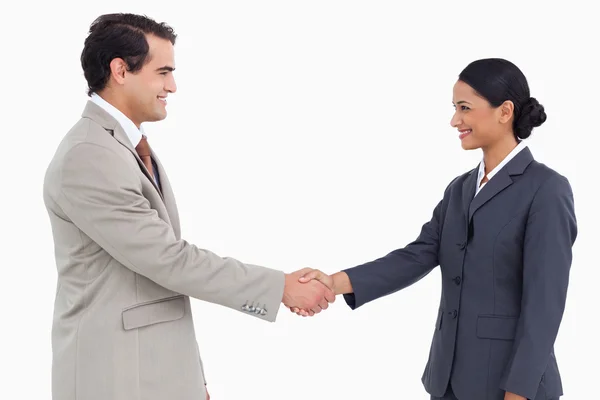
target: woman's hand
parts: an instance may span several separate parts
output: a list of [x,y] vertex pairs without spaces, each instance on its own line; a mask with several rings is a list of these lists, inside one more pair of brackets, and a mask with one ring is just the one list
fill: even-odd
[[528,400],[524,397],[510,392],[506,392],[505,395],[504,400]]

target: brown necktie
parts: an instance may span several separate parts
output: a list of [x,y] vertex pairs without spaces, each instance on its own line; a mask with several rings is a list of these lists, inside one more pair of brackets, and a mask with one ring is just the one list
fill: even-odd
[[135,148],[138,154],[146,167],[150,173],[151,176],[154,180],[154,175],[152,162],[151,155],[150,147],[147,140],[147,138],[144,134],[139,144]]

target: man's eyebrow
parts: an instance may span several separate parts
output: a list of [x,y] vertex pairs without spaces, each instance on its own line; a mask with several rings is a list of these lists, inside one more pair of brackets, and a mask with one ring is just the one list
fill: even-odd
[[164,66],[159,68],[155,71],[160,72],[165,71],[172,72],[176,69],[175,68],[170,66]]

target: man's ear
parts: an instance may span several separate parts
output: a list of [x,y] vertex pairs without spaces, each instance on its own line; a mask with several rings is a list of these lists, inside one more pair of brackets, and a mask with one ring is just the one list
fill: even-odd
[[114,58],[110,63],[111,77],[120,85],[124,84],[126,72],[127,72],[127,65],[125,61],[121,58]]

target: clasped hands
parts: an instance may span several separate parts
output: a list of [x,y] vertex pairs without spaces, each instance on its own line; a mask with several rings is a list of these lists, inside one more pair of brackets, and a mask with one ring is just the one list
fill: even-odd
[[285,287],[282,302],[290,311],[302,316],[312,316],[328,308],[329,304],[335,301],[336,294],[334,284],[334,279],[330,276],[318,270],[306,268],[290,274],[285,274]]

